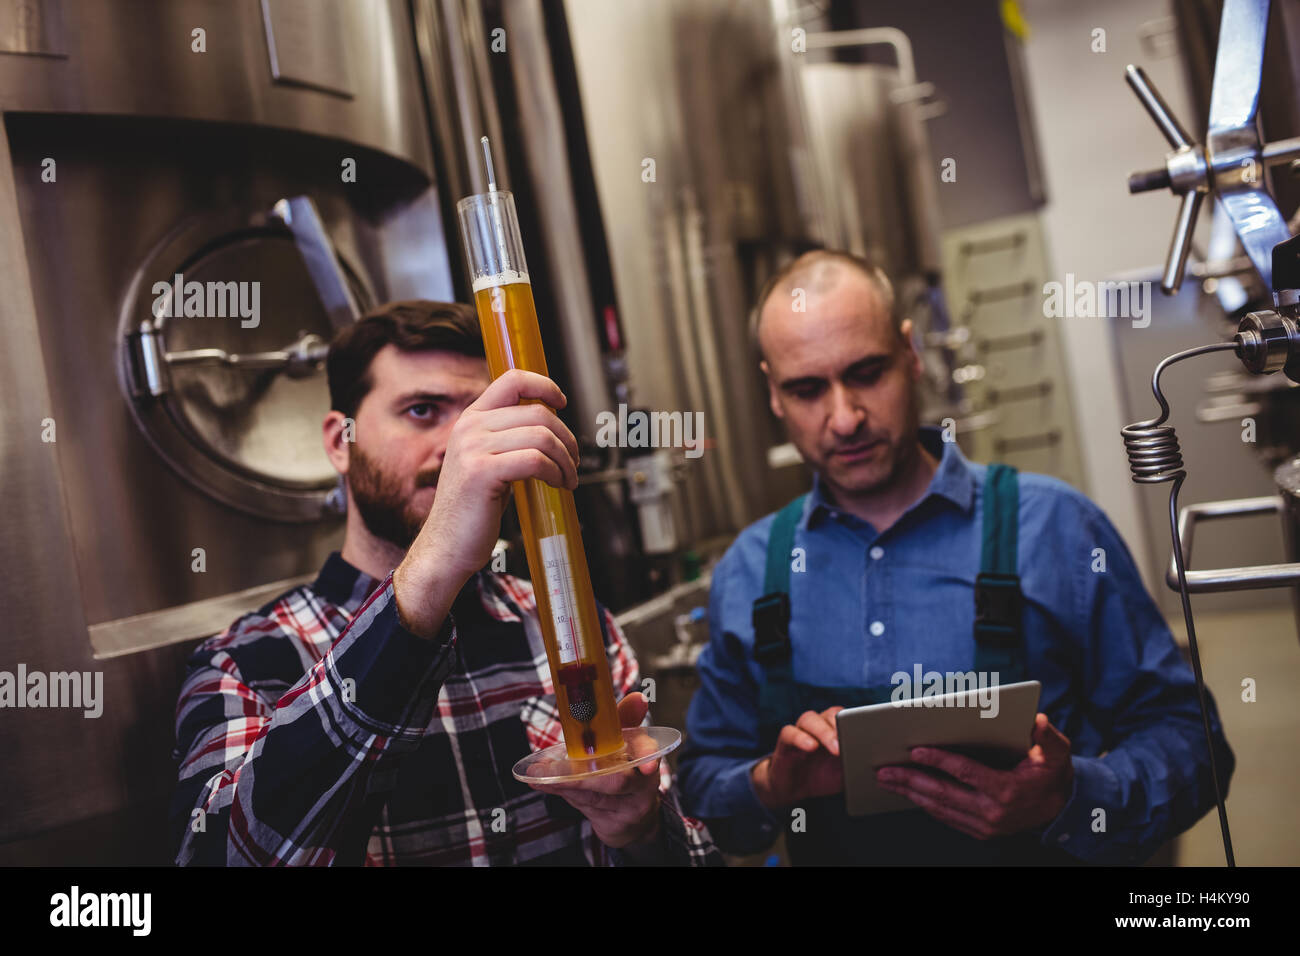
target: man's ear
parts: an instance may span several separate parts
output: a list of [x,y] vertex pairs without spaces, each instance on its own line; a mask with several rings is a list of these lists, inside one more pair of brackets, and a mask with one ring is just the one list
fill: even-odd
[[336,410],[330,410],[323,421],[323,441],[324,449],[334,468],[340,475],[347,476],[350,460],[350,448],[355,439],[355,421]]
[[919,379],[923,373],[923,364],[919,353],[916,348],[913,338],[913,321],[909,318],[903,320],[899,328],[899,334],[907,351],[908,367],[914,379]]
[[764,373],[769,392],[769,401],[770,407],[774,415],[779,419],[784,419],[784,412],[779,399],[779,395],[771,374],[770,368],[766,360],[760,361],[760,368]]

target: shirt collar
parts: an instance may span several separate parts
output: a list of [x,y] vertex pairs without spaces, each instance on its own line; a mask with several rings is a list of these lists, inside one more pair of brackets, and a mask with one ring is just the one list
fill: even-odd
[[[955,442],[945,441],[939,428],[932,426],[924,426],[919,429],[918,440],[925,449],[938,459],[939,463],[926,491],[917,504],[933,496],[947,500],[968,514],[973,506],[975,484],[971,464],[966,460]],[[813,487],[806,500],[801,523],[805,528],[814,526],[828,514],[839,510],[830,500],[820,473],[814,473]]]
[[313,590],[335,605],[341,607],[350,614],[355,612],[365,600],[381,583],[358,569],[342,558],[340,552],[334,551],[329,556],[312,586]]

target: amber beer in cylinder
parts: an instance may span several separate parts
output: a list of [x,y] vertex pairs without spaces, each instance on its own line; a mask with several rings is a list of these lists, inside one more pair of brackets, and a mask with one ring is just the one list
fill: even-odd
[[[596,757],[615,753],[625,746],[572,492],[531,479],[512,484],[567,750],[570,758]],[[473,280],[474,298],[492,379],[515,367],[547,376],[548,372],[511,194],[501,189],[468,197],[457,205]]]

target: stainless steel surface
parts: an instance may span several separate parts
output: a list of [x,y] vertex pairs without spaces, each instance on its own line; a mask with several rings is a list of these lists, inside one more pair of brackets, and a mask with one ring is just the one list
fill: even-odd
[[[310,376],[288,375],[264,363],[232,367],[189,360],[224,354],[273,354],[308,335],[327,342],[339,322],[352,313],[355,297],[371,303],[373,295],[349,266],[357,291],[341,302],[330,277],[322,256],[336,257],[325,236],[309,240],[322,246],[312,262],[302,257],[302,242],[267,205],[190,216],[148,252],[136,268],[121,304],[119,373],[132,415],[153,447],[179,475],[209,496],[253,515],[283,521],[316,522],[321,518],[336,475],[322,447],[318,423],[329,405],[323,369]],[[155,281],[171,282],[178,273],[188,282],[233,281],[258,284],[263,314],[255,327],[244,328],[244,320],[174,315],[157,304],[178,306],[170,287],[162,296],[155,296]],[[332,214],[342,219],[349,214],[338,196],[327,201]],[[321,280],[336,302],[332,315],[319,297]],[[199,164],[177,158],[195,180],[202,177]],[[149,175],[161,182],[176,174],[158,166]],[[91,194],[76,194],[72,201],[94,203]],[[131,222],[132,209],[125,206],[116,213]]]
[[337,255],[314,203],[308,195],[278,200],[271,212],[288,227],[310,277],[335,330],[342,329],[356,321],[360,314],[355,297],[338,262]]
[[[1274,470],[1273,479],[1282,501],[1282,534],[1286,555],[1294,562],[1300,562],[1300,456],[1284,462]],[[1291,589],[1292,608],[1298,630],[1300,630],[1300,583]]]
[[1181,195],[1180,207],[1162,277],[1162,289],[1168,295],[1180,288],[1191,247],[1191,241],[1208,181],[1203,151],[1193,143],[1190,137],[1170,111],[1163,99],[1140,68],[1129,64],[1126,73],[1126,80],[1173,149],[1166,160],[1167,179],[1165,183]]
[[292,377],[312,374],[328,356],[329,346],[327,341],[314,334],[305,334],[296,341],[282,349],[264,352],[246,353],[234,353],[215,348],[163,353],[160,358],[170,366],[187,365],[198,365],[245,369],[268,369],[283,370]]
[[1162,290],[1169,295],[1180,287],[1191,247],[1192,237],[1205,193],[1198,190],[1190,190],[1183,194],[1161,282]]
[[314,580],[315,574],[308,574],[260,585],[240,591],[161,610],[92,625],[87,629],[98,661],[210,636],[221,632],[240,616],[273,600],[286,591]]
[[[804,65],[798,72],[805,91],[805,109],[819,160],[828,244],[876,255],[876,261],[900,283],[907,273],[936,274],[940,267],[939,238],[941,227],[934,163],[923,121],[943,114],[943,102],[924,102],[935,93],[933,84],[918,82],[910,40],[902,30],[885,27],[808,34],[807,45],[810,50],[887,44],[895,54],[897,70],[861,65],[817,63]],[[888,203],[890,189],[899,193],[906,214],[884,230],[874,208]],[[865,234],[860,224],[841,220],[836,235],[837,211],[866,216],[871,227]],[[879,182],[880,178],[901,179],[902,188]],[[880,245],[887,245],[893,255],[879,255]]]
[[1300,156],[1300,137],[1296,137],[1264,144],[1261,150],[1261,158],[1266,165],[1278,165],[1292,161]]
[[308,86],[347,97],[354,95],[353,72],[344,31],[344,0],[260,0],[272,75],[276,82]]
[[[410,82],[416,68],[407,4],[401,0],[350,0],[337,6],[347,59],[366,64],[355,70],[352,98],[272,81],[261,5],[248,2],[214,4],[201,0],[100,0],[61,4],[67,57],[0,56],[0,110],[138,116],[248,124],[300,131],[366,147],[403,159],[432,178],[432,159],[422,107]],[[314,16],[286,19],[276,39],[301,51],[331,49],[331,19]],[[202,24],[207,32],[207,52],[193,53],[191,31]],[[338,150],[326,154],[337,177],[341,157],[355,154]]]
[[[452,201],[487,190],[479,138],[486,134],[493,143],[504,143],[496,99],[486,58],[491,55],[479,0],[411,0],[420,67],[433,123],[433,138],[437,146],[445,191]],[[511,172],[503,157],[499,157],[496,170],[497,188],[511,190]]]
[[554,318],[560,329],[568,380],[568,392],[578,441],[594,440],[598,414],[613,408],[613,398],[606,379],[573,189],[570,177],[571,164],[565,139],[564,116],[556,86],[540,0],[518,0],[505,6],[506,31],[512,41],[511,62],[515,93],[520,115],[520,131],[525,142],[527,166],[540,215],[545,259],[551,266],[547,275],[559,308]]
[[916,105],[894,103],[894,95],[907,87],[896,70],[885,67],[834,63],[808,64],[800,72],[805,94],[804,109],[816,160],[824,207],[827,211],[827,245],[852,251],[880,265],[897,283],[907,274],[939,271],[937,202],[932,202],[923,215],[908,190],[912,179],[935,180],[929,155],[901,157],[899,133],[906,113]]
[[1300,356],[1300,326],[1290,313],[1295,308],[1285,308],[1281,313],[1270,310],[1249,313],[1241,319],[1236,337],[1238,344],[1236,352],[1248,371],[1257,374],[1270,374],[1284,369]]
[[[1300,388],[1290,388],[1284,377],[1251,375],[1229,350],[1165,376],[1163,390],[1171,407],[1187,478],[1181,493],[1190,502],[1262,497],[1277,493],[1270,475],[1279,458],[1296,455],[1279,446],[1295,436],[1300,415]],[[1151,299],[1151,322],[1145,329],[1120,322],[1115,330],[1115,355],[1122,371],[1124,417],[1133,421],[1151,412],[1151,371],[1165,355],[1207,342],[1224,323],[1219,301],[1190,282],[1175,297],[1155,296]],[[1275,514],[1262,512],[1227,522],[1212,522],[1197,531],[1197,560],[1203,567],[1245,567],[1299,560],[1288,556],[1281,540],[1281,525]],[[1164,586],[1171,551],[1167,494],[1143,491],[1141,533],[1146,537],[1148,559],[1141,568],[1145,582],[1164,613],[1175,619],[1181,615],[1179,595]],[[1280,589],[1197,594],[1195,613],[1213,612],[1236,614],[1291,602]],[[1263,399],[1258,389],[1283,390],[1287,396],[1263,401],[1266,408],[1249,423],[1247,414],[1212,424],[1197,424],[1193,413],[1207,398],[1207,380],[1213,395],[1250,401]]]
[[[92,666],[90,647],[85,638],[86,618],[77,596],[79,574],[71,531],[62,497],[63,471],[58,453],[59,430],[52,443],[42,441],[42,430],[52,411],[51,390],[42,356],[38,316],[28,280],[29,252],[16,216],[0,215],[0,307],[6,346],[0,350],[0,439],[3,448],[0,493],[12,506],[0,539],[0,566],[5,570],[3,593],[8,622],[0,632],[0,654],[6,662],[26,662],[30,667],[54,670],[86,670]],[[122,736],[106,747],[90,733],[80,713],[57,711],[6,712],[0,723],[0,752],[6,756],[6,785],[0,788],[0,841],[94,811],[97,806],[118,801]],[[0,122],[0,211],[16,210],[18,199],[6,128]],[[118,706],[119,696],[135,689],[121,669],[105,673],[106,718],[129,717],[133,702]],[[62,441],[75,440],[63,422]]]
[[46,0],[36,4],[28,0],[3,0],[0,4],[0,53],[58,57],[66,56],[61,0]]
[[594,174],[626,340],[631,406],[660,410],[705,412],[705,437],[713,442],[687,470],[680,487],[678,529],[685,542],[736,531],[797,493],[803,475],[768,470],[766,448],[783,440],[763,402],[763,383],[748,342],[747,318],[756,290],[772,269],[821,238],[811,160],[789,48],[789,27],[777,28],[768,4],[734,4],[723,0],[569,0],[565,5]]
[[1173,295],[1181,284],[1203,196],[1212,191],[1233,225],[1247,255],[1268,288],[1272,285],[1272,247],[1290,237],[1287,225],[1265,183],[1265,166],[1293,155],[1293,143],[1262,144],[1257,119],[1269,6],[1268,0],[1224,0],[1205,146],[1195,145],[1140,69],[1130,64],[1125,77],[1174,150],[1167,156],[1163,176],[1159,171],[1137,174],[1130,181],[1130,192],[1167,186],[1181,197],[1180,208],[1162,279],[1162,290]]
[[[1285,508],[1281,496],[1264,497],[1200,503],[1182,508],[1179,514],[1179,534],[1182,542],[1187,588],[1192,593],[1246,590],[1290,586],[1300,582],[1300,562],[1205,570],[1190,570],[1194,533],[1197,523],[1223,518],[1270,513],[1281,514]],[[1172,555],[1165,579],[1170,590],[1178,590],[1178,578],[1175,562]]]
[[1262,71],[1270,0],[1225,0],[1219,34],[1219,42],[1210,102],[1209,128],[1211,132],[1238,129],[1254,123],[1258,107],[1260,79]]
[[[941,219],[935,158],[931,153],[927,121],[945,114],[946,107],[931,82],[918,82],[910,40],[903,31],[887,27],[808,34],[809,50],[886,45],[893,51],[897,67],[848,63],[812,62],[809,56],[797,57],[805,117],[815,158],[824,225],[823,239],[829,247],[847,249],[880,265],[891,277],[901,313],[913,322],[917,339],[927,343],[948,332],[950,321],[941,283]],[[929,419],[958,417],[963,391],[955,373],[953,353],[941,348],[924,352],[921,405]]]
[[1164,100],[1141,68],[1131,65],[1126,69],[1126,80],[1163,135],[1174,150],[1190,149],[1193,144],[1192,139],[1170,110]]
[[911,42],[903,31],[889,27],[880,27],[827,32],[812,33],[807,36],[805,45],[808,50],[877,45],[888,45],[893,49],[900,77],[905,85],[914,85],[917,81]]
[[[272,79],[260,4],[105,0],[94,3],[25,3],[49,24],[58,12],[67,57],[0,55],[0,316],[7,344],[0,357],[0,415],[4,422],[0,485],[11,512],[0,547],[4,604],[13,616],[0,639],[0,657],[33,670],[102,672],[105,709],[96,720],[62,709],[5,710],[0,728],[7,783],[0,791],[0,861],[167,863],[166,804],[176,773],[169,759],[176,695],[186,656],[199,634],[220,629],[291,582],[313,574],[340,539],[337,521],[271,522],[224,505],[170,468],[133,420],[132,384],[184,400],[184,427],[246,482],[248,494],[317,490],[321,419],[326,409],[323,376],[220,367],[203,361],[166,368],[160,355],[217,349],[238,355],[275,352],[298,342],[291,364],[305,371],[320,354],[303,332],[326,336],[334,329],[288,232],[265,214],[284,196],[311,195],[357,300],[453,296],[406,4],[400,0],[359,0],[338,6],[352,77],[352,98]],[[150,309],[152,283],[192,267],[192,278],[262,282],[261,322],[245,328],[237,317],[175,318],[159,336]],[[138,332],[148,318],[154,363],[138,379],[121,375],[115,357],[125,331]],[[258,449],[243,440],[259,431],[221,405],[235,397],[235,407],[285,414]],[[293,31],[304,45],[329,43],[313,17],[275,29],[280,52]],[[190,30],[201,23],[207,31],[207,53],[191,52]],[[159,249],[177,252],[165,271],[146,268]],[[343,182],[344,161],[356,162],[356,182]],[[296,418],[307,425],[305,436],[288,426]]]

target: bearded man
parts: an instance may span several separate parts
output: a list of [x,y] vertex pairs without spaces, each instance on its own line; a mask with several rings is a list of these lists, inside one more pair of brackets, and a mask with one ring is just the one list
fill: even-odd
[[[323,422],[324,448],[347,488],[347,520],[342,550],[331,554],[314,583],[295,588],[200,645],[189,662],[176,713],[178,785],[169,816],[180,865],[592,865],[721,863],[705,827],[681,815],[668,771],[659,762],[573,784],[531,788],[511,776],[518,759],[563,739],[532,584],[488,567],[513,482],[534,478],[568,490],[577,486],[578,445],[554,411],[567,403],[559,387],[545,376],[514,369],[491,382],[475,312],[466,305],[411,301],[389,304],[341,331],[331,345],[327,364],[331,407]],[[607,609],[598,608],[622,726],[642,724],[647,709],[633,652]]]

